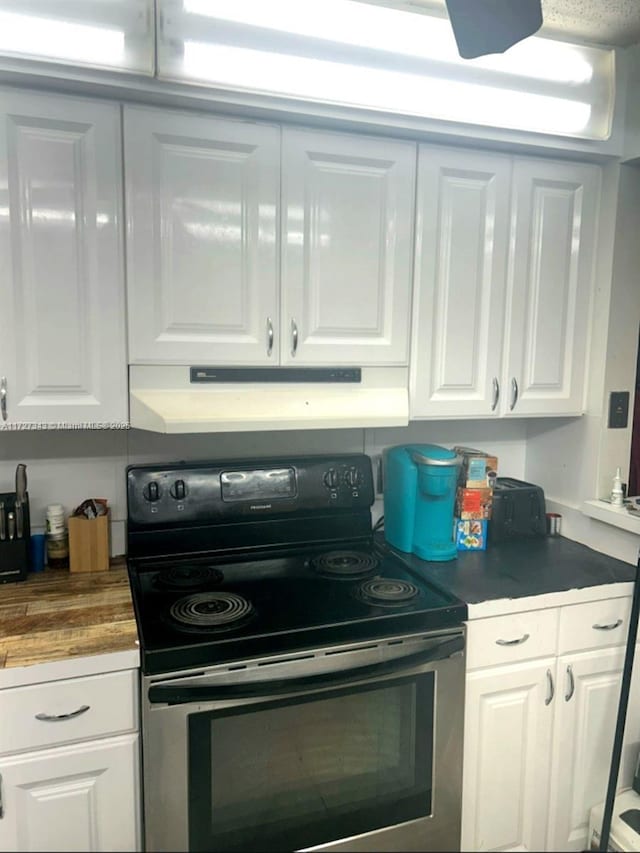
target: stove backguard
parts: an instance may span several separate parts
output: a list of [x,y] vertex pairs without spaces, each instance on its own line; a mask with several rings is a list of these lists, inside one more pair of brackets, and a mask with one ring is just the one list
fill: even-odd
[[135,559],[162,556],[214,552],[218,554],[253,551],[288,546],[371,541],[371,506],[375,498],[370,458],[363,454],[333,455],[220,462],[180,463],[165,465],[130,466],[127,470],[128,556]]

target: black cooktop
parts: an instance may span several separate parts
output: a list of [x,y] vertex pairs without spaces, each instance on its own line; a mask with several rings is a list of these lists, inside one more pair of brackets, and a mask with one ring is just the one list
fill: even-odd
[[451,626],[466,619],[466,605],[452,595],[432,587],[426,579],[381,545],[371,548],[358,543],[354,546],[320,547],[303,553],[271,553],[235,559],[205,555],[194,557],[129,560],[129,570],[141,642],[143,671],[149,674],[185,669],[253,656]]

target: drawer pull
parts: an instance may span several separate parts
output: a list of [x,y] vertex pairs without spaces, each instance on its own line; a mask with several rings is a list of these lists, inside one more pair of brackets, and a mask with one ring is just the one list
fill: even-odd
[[89,710],[91,706],[83,705],[74,711],[65,714],[53,715],[42,713],[35,714],[35,718],[41,721],[54,722],[63,721],[77,717]]
[[550,669],[547,669],[546,675],[548,684],[548,691],[547,696],[545,700],[545,705],[548,706],[554,698],[554,686],[553,677]]
[[566,702],[570,701],[575,691],[575,682],[573,673],[572,669],[572,665],[569,664],[567,667],[566,672],[569,679],[569,689],[564,698]]
[[511,640],[496,639],[496,644],[503,646],[510,646],[519,645],[525,642],[531,636],[526,632],[522,637]]
[[605,624],[606,625],[596,623],[592,627],[597,630],[607,631],[612,630],[623,624],[623,620],[619,618],[615,623]]

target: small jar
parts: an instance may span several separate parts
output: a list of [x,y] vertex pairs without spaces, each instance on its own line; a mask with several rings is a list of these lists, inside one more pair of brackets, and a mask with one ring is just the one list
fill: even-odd
[[56,504],[47,507],[46,525],[47,537],[47,562],[49,567],[54,568],[69,568],[69,549],[68,534],[65,523],[64,513],[64,509],[62,505]]
[[55,504],[47,506],[46,523],[46,530],[47,534],[58,535],[65,532],[66,528],[65,526],[64,507],[59,504]]

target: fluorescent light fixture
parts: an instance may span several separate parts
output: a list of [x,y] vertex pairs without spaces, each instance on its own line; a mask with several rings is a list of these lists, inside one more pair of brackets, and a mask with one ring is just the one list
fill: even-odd
[[186,75],[202,79],[215,79],[216,85],[267,92],[285,92],[289,95],[336,104],[357,104],[362,107],[415,115],[433,115],[446,120],[461,120],[478,124],[519,128],[523,126],[541,132],[578,133],[587,126],[591,113],[590,104],[577,100],[530,93],[500,87],[436,78],[427,78],[419,75],[294,56],[273,54],[258,50],[187,41],[184,45],[184,70]]
[[93,65],[116,65],[122,61],[125,51],[125,36],[123,30],[79,24],[61,20],[14,13],[0,12],[0,53],[15,53],[89,63]]
[[156,0],[164,21],[158,40],[158,77],[200,83],[232,92],[287,99],[355,110],[367,110],[427,119],[595,139],[609,138],[613,111],[615,75],[615,52],[609,49],[567,43],[534,36],[513,45],[507,52],[464,61],[459,55],[449,20],[405,9],[390,8],[357,0]]
[[351,0],[319,0],[315,3],[296,0],[183,0],[186,13],[309,38],[325,40],[337,44],[373,49],[398,55],[447,63],[453,66],[475,67],[511,75],[575,84],[589,82],[594,71],[578,47],[537,37],[531,37],[515,45],[504,54],[487,56],[472,60],[464,60],[459,55],[449,20],[417,13],[369,5]]

